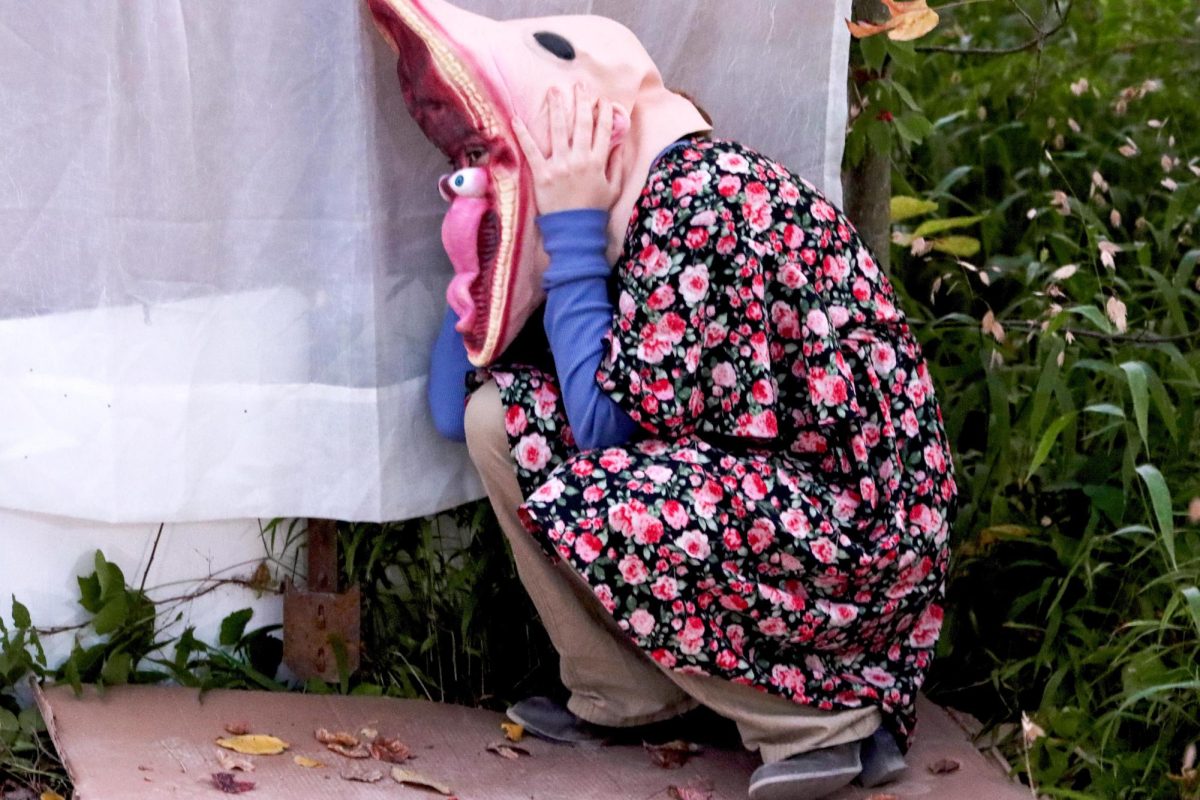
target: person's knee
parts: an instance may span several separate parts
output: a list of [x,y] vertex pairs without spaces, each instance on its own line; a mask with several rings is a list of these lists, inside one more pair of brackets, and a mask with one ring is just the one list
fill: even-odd
[[504,421],[504,409],[499,394],[499,390],[493,382],[488,382],[469,396],[465,411],[464,420],[466,439],[470,456],[479,469],[493,464],[498,460],[508,460],[509,450]]

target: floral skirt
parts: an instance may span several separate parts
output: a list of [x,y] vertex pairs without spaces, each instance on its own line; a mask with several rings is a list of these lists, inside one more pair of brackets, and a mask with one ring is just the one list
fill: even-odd
[[521,519],[547,552],[573,566],[632,641],[664,668],[721,677],[827,711],[877,705],[903,743],[911,732],[916,694],[925,677],[942,624],[941,597],[947,558],[948,507],[887,505],[865,513],[859,495],[799,454],[726,446],[691,436],[672,440],[644,439],[606,450],[580,453],[575,446],[555,378],[536,368],[491,369],[506,409],[506,425],[525,502]]

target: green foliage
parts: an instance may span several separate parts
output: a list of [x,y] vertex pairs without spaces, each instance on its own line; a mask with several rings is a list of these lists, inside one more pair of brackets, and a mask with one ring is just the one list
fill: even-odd
[[360,691],[379,691],[391,695],[498,708],[531,693],[547,694],[562,690],[557,681],[557,659],[527,595],[522,588],[490,507],[483,502],[468,505],[440,518],[382,525],[340,524],[338,533],[344,583],[359,585],[363,593],[363,663],[357,678]]
[[[45,633],[34,627],[28,609],[14,598],[11,609],[11,630],[0,615],[0,790],[11,784],[69,795],[69,784],[48,737],[43,720],[30,698],[30,683],[50,680],[70,684],[78,691],[87,683],[103,688],[130,683],[156,683],[169,681],[203,690],[215,688],[284,689],[274,678],[282,655],[281,641],[272,635],[279,625],[245,630],[253,615],[250,609],[236,611],[221,623],[219,647],[199,642],[190,626],[177,636],[167,635],[166,630],[181,617],[171,613],[173,602],[153,603],[144,590],[130,588],[120,567],[96,551],[93,572],[78,578],[80,607],[88,614],[85,623]],[[41,637],[68,633],[75,636],[70,655],[60,666],[49,668]],[[173,657],[166,657],[167,648],[173,648]]]
[[38,633],[33,627],[28,610],[13,597],[11,607],[12,628],[8,627],[0,614],[0,791],[10,779],[24,785],[36,785],[60,789],[66,788],[61,766],[49,743],[44,723],[39,713],[22,695],[26,680],[44,675],[46,670],[46,657]]
[[[558,692],[556,657],[517,578],[493,515],[486,503],[475,503],[438,518],[385,525],[341,524],[338,530],[343,585],[359,584],[363,595],[363,664],[356,675],[346,674],[344,648],[336,654],[344,676],[335,686],[314,680],[300,687],[279,680],[282,646],[277,625],[252,628],[252,609],[234,611],[221,621],[216,645],[199,640],[192,626],[174,634],[178,604],[202,597],[208,589],[154,603],[145,590],[131,588],[120,568],[97,551],[92,572],[79,578],[79,603],[88,618],[80,625],[48,633],[76,637],[68,659],[49,668],[39,632],[25,607],[13,599],[11,630],[0,616],[0,791],[7,783],[70,794],[68,784],[35,706],[30,705],[26,682],[48,679],[76,686],[170,682],[204,691],[215,689],[289,690],[416,697],[500,708],[524,694]],[[295,574],[302,522],[275,520],[263,528],[267,558]],[[264,562],[251,577],[227,581],[257,591],[270,590],[272,582]]]
[[[1100,0],[1072,6],[1065,26],[1034,48],[1002,56],[919,53],[916,65],[890,61],[889,82],[904,82],[932,124],[917,146],[899,129],[894,134],[896,195],[893,272],[935,374],[963,488],[947,628],[931,687],[939,698],[998,722],[1016,720],[1024,710],[1047,732],[1030,747],[1028,779],[1049,797],[1171,798],[1200,796],[1196,777],[1179,779],[1186,748],[1200,737],[1200,524],[1188,502],[1200,495],[1200,281],[1200,135],[1200,112],[1195,99],[1200,53],[1195,2]],[[1063,1],[962,3],[944,14],[943,31],[917,46],[1008,50],[1053,28]],[[979,250],[930,248],[918,240],[969,227]],[[879,108],[910,107],[905,98],[880,90],[868,119],[878,122]],[[1013,763],[1025,763],[1021,742],[1013,740]],[[936,208],[938,223],[920,222]]]

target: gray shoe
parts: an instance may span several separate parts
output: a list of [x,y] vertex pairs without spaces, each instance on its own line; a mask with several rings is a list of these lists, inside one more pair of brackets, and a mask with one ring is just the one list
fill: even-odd
[[860,755],[861,742],[856,741],[845,744],[804,753],[779,762],[763,765],[752,774],[749,787],[749,800],[818,800],[850,784],[862,771],[862,763]]
[[521,700],[507,709],[506,714],[509,719],[523,726],[529,735],[555,742],[577,744],[604,744],[611,738],[605,729],[582,720],[564,706],[546,697],[538,696]]
[[908,769],[905,760],[893,735],[881,727],[870,737],[861,741],[861,758],[863,766],[859,781],[863,787],[871,788],[883,785],[897,780]]

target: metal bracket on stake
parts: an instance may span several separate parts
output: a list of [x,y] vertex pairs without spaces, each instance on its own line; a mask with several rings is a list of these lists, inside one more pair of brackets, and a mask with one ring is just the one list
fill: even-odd
[[302,680],[317,678],[330,682],[335,682],[356,671],[360,663],[361,594],[357,585],[338,593],[338,569],[336,525],[335,521],[310,519],[307,528],[308,570],[306,590],[302,592],[290,583],[284,596],[284,620],[283,659],[291,671]]

